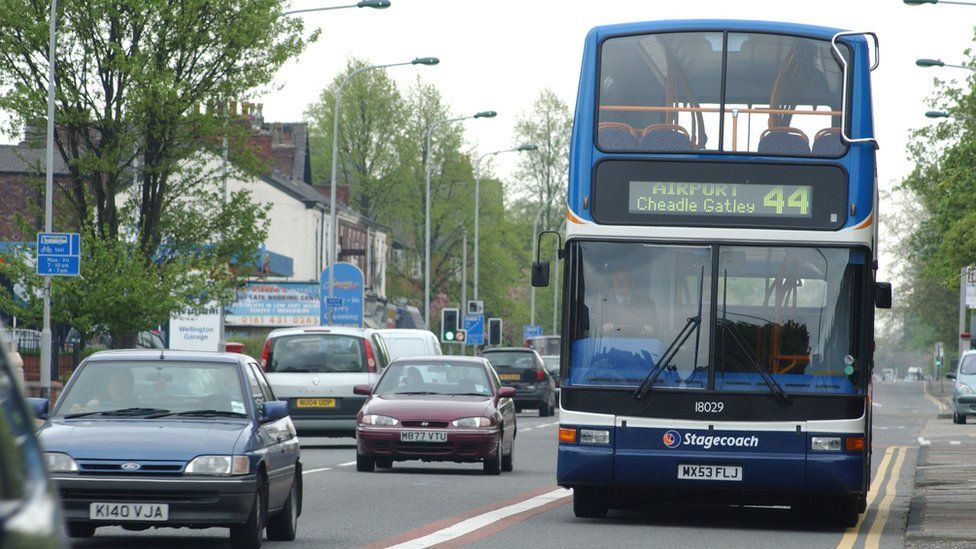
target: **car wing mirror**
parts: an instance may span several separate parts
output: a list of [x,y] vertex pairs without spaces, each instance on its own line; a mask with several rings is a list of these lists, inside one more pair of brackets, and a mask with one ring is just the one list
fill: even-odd
[[263,403],[262,408],[262,422],[268,422],[283,419],[289,415],[288,403],[285,401],[268,401]]
[[876,308],[883,309],[890,309],[892,306],[892,284],[889,282],[876,282],[876,289],[875,302]]
[[949,379],[956,379],[957,377],[957,375],[953,372],[949,372],[945,374],[945,377]]
[[372,389],[370,385],[355,385],[353,389],[354,394],[359,395],[368,396],[372,394]]
[[534,261],[532,265],[531,283],[533,287],[546,287],[549,285],[550,271],[550,265],[548,261]]
[[501,398],[514,398],[516,395],[516,388],[505,386],[507,387],[501,387],[498,392],[498,396]]
[[44,398],[27,398],[28,402],[36,417],[40,419],[46,419],[49,413],[49,409],[50,403],[48,399]]

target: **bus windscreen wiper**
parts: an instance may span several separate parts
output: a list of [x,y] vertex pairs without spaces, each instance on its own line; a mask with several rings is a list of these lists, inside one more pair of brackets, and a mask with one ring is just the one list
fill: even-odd
[[[703,289],[704,267],[701,268],[699,294],[698,315],[687,319],[686,324],[671,342],[657,364],[643,381],[634,391],[631,396],[636,399],[642,399],[646,397],[656,380],[674,358],[681,347],[694,331],[700,332],[703,298]],[[697,347],[698,342],[696,337],[695,362],[697,368],[697,358],[698,354]],[[649,353],[644,352],[645,357],[650,361]]]
[[760,376],[772,392],[784,406],[792,404],[792,398],[782,387],[763,367],[761,362],[736,328],[732,322],[723,318],[716,321],[730,336],[735,344],[738,346],[745,356],[748,363]]

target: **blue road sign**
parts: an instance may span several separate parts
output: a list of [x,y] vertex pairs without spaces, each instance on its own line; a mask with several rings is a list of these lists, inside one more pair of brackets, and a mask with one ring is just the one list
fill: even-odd
[[363,327],[364,295],[364,277],[362,271],[354,264],[343,262],[338,262],[334,265],[335,269],[334,280],[335,286],[332,299],[328,297],[329,270],[328,266],[323,272],[320,279],[320,323],[338,326],[352,326]]
[[463,329],[466,331],[466,338],[465,345],[479,346],[484,344],[485,326],[484,315],[464,315]]
[[37,274],[44,276],[78,276],[80,272],[80,235],[76,233],[37,233]]
[[543,333],[543,329],[541,325],[523,325],[523,339],[528,339],[534,337],[541,336]]

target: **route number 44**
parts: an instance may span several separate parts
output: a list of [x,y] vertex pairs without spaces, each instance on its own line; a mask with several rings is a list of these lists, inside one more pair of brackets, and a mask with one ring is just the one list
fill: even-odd
[[795,208],[795,213],[802,215],[808,215],[809,207],[809,187],[798,187],[785,198],[784,186],[775,186],[765,196],[763,200],[763,205],[775,209],[776,214],[784,214],[784,208]]

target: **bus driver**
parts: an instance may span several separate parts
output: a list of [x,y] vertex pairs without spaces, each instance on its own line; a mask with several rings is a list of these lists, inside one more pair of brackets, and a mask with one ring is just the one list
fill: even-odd
[[595,314],[597,322],[591,322],[591,326],[599,326],[601,330],[600,335],[604,337],[645,338],[655,336],[657,323],[656,305],[653,299],[646,295],[641,294],[635,282],[642,262],[637,258],[630,256],[601,262],[602,278],[598,303],[600,308]]

